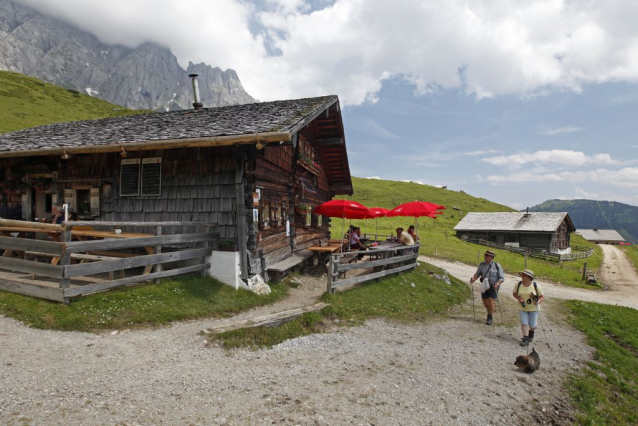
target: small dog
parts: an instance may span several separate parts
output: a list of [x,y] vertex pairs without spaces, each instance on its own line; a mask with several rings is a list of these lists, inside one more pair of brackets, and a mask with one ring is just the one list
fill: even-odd
[[523,370],[527,373],[530,374],[540,368],[540,358],[538,354],[533,347],[532,352],[526,356],[521,355],[516,358],[515,365],[519,368]]

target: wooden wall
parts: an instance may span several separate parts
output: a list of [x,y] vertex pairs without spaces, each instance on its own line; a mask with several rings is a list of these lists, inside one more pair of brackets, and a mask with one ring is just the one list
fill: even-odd
[[[251,163],[249,174],[253,177],[245,190],[251,192],[261,189],[260,212],[260,223],[253,223],[251,214],[249,218],[249,229],[253,228],[256,235],[254,244],[249,244],[249,270],[251,275],[264,272],[264,268],[285,259],[293,253],[319,243],[320,239],[327,239],[329,235],[329,219],[322,217],[322,225],[318,226],[317,216],[313,215],[310,226],[305,226],[305,216],[295,211],[297,206],[305,204],[315,207],[331,199],[327,177],[324,171],[306,167],[299,159],[305,146],[314,147],[314,134],[306,128],[298,134],[298,146],[267,146]],[[268,227],[264,226],[262,214],[266,203],[282,206],[282,221],[271,221]],[[311,194],[302,187],[300,177],[312,182],[316,192]],[[286,218],[290,221],[290,236],[286,235]],[[321,165],[317,149],[314,161]]]
[[[119,153],[76,155],[67,160],[56,157],[32,157],[35,163],[47,164],[46,170],[57,173],[57,182],[52,189],[59,204],[64,202],[65,189],[77,190],[98,188],[100,212],[93,218],[104,221],[195,221],[219,224],[220,239],[231,240],[240,247],[245,243],[248,250],[246,264],[248,276],[264,272],[267,267],[284,259],[292,253],[316,244],[329,237],[329,218],[323,216],[321,227],[315,214],[309,226],[305,224],[305,216],[295,211],[295,207],[304,204],[315,207],[331,199],[329,184],[315,144],[315,132],[307,127],[297,135],[296,146],[269,145],[258,151],[255,146],[219,148],[194,148],[133,152],[128,153],[127,159],[160,157],[162,162],[161,193],[157,196],[120,196],[120,175],[122,159]],[[268,228],[262,225],[263,203],[270,203],[281,208],[280,220],[270,221]],[[253,221],[253,194],[258,188],[261,192],[260,215],[258,222]],[[303,189],[300,178],[306,179],[314,185],[315,193]],[[299,160],[310,155],[320,168],[310,166]],[[290,221],[290,235],[286,235],[286,219]],[[28,196],[15,196],[13,202],[19,206],[18,200]],[[19,160],[5,160],[6,166]],[[182,232],[178,227],[172,232]]]
[[[161,157],[162,165],[161,194],[157,196],[120,196],[120,170],[122,158],[117,154],[76,155],[67,160],[48,157],[32,157],[40,162],[49,164],[50,171],[57,171],[58,181],[52,191],[58,199],[59,204],[64,203],[64,189],[77,189],[100,188],[100,213],[95,219],[106,221],[195,221],[211,223],[217,223],[219,227],[220,239],[237,239],[236,224],[236,201],[235,174],[238,162],[237,158],[238,150],[231,148],[188,148],[168,150],[148,151],[129,153],[128,158],[140,158]],[[10,196],[9,199],[15,204],[14,198],[23,196]],[[180,228],[174,228],[174,232],[182,232]]]

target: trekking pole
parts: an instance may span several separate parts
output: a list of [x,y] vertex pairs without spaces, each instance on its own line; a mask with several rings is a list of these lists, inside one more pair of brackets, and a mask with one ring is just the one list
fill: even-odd
[[473,313],[474,321],[476,321],[475,303],[475,297],[474,293],[473,286],[474,285],[470,284],[470,288],[472,295],[472,299]]
[[[546,317],[540,308],[540,305],[537,305],[539,313],[540,318],[545,321],[545,323],[550,331],[550,333],[553,337],[558,345],[559,349],[562,349],[562,344],[561,346],[560,342],[553,332],[553,330],[548,321]],[[544,329],[543,327],[543,331],[545,332]]]
[[496,299],[499,312],[500,313],[501,323],[503,322],[502,310],[500,306],[500,300],[498,296],[498,291],[497,293],[497,299]]

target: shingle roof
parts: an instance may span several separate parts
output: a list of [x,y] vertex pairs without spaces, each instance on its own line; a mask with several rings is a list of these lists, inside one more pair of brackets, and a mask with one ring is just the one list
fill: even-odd
[[166,112],[73,122],[60,123],[26,129],[0,135],[0,156],[5,152],[28,151],[85,146],[116,145],[120,143],[143,142],[250,134],[270,132],[289,132],[306,118],[338,102],[337,96],[321,97],[249,104],[235,106]]
[[470,212],[453,228],[458,231],[494,231],[539,232],[555,232],[566,217],[570,226],[574,228],[567,213],[562,212],[558,213],[534,212],[527,213],[521,212],[471,213]]
[[584,238],[589,241],[626,241],[616,230],[606,229],[582,229],[576,232]]

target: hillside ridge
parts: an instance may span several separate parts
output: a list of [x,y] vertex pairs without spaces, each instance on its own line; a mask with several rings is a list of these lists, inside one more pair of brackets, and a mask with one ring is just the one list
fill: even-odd
[[634,206],[614,201],[586,200],[588,199],[570,200],[562,200],[555,199],[548,200],[534,207],[530,207],[530,211],[548,212],[553,211],[564,211],[568,212],[577,229],[591,229],[595,228],[604,229],[616,229],[627,241],[638,242],[638,206]]
[[46,83],[36,78],[30,77],[15,72],[0,71],[0,133],[8,132],[41,125],[45,125],[60,122],[84,120],[144,113],[149,111],[132,110],[86,95],[74,90],[65,89],[52,84]]

